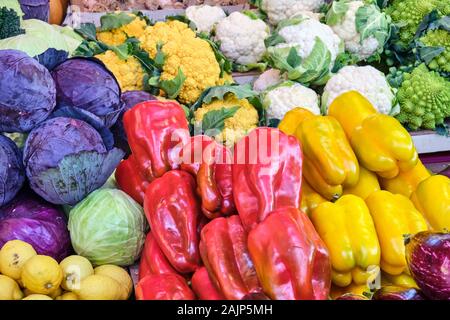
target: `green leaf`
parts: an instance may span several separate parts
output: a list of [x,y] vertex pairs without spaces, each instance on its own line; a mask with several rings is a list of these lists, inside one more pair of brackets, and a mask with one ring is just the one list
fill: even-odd
[[133,14],[139,18],[143,19],[146,23],[147,25],[152,26],[154,24],[152,20],[141,11],[135,10],[133,10],[132,13]]
[[440,124],[436,125],[436,126],[435,130],[437,134],[442,136],[449,137],[450,137],[450,129],[448,125],[444,123],[445,124]]
[[286,42],[285,41],[285,40],[282,36],[277,33],[274,33],[272,34],[264,40],[265,46],[268,47],[274,46],[278,44]]
[[79,28],[74,29],[74,31],[81,35],[84,39],[91,41],[97,41],[96,33],[96,29],[95,24],[91,23],[82,23]]
[[323,42],[319,37],[316,37],[314,46],[311,52],[296,69],[301,71],[301,75],[294,79],[290,78],[306,85],[315,84],[322,84],[322,82],[329,74],[330,67],[331,63],[331,53]]
[[103,31],[110,31],[108,30],[116,29],[128,24],[133,21],[135,17],[129,15],[128,13],[124,12],[120,12],[118,13],[108,13],[104,15],[100,18],[100,23],[101,25],[100,30]]
[[212,110],[206,113],[203,118],[201,122],[201,128],[204,133],[208,134],[208,131],[216,130],[223,131],[224,127],[224,121],[229,118],[233,117],[234,115],[240,107],[238,106],[227,108],[222,108],[218,110]]
[[260,63],[253,63],[245,65],[242,65],[234,63],[232,64],[233,70],[233,71],[238,72],[247,72],[251,70],[256,70],[260,72],[261,72],[265,71],[267,67],[267,63],[263,62],[258,62]]
[[356,11],[355,22],[357,32],[360,34],[360,42],[372,36],[375,37],[380,45],[380,48],[382,48],[388,39],[390,34],[390,18],[386,14],[381,12],[376,5],[372,4],[370,5],[366,5],[361,7]]
[[122,44],[117,46],[110,46],[110,48],[121,60],[125,60],[129,58],[132,53],[133,47],[132,43],[126,42]]
[[249,17],[250,19],[255,20],[259,20],[260,18],[260,17],[257,12],[250,10],[244,10],[242,11],[241,12],[241,13]]
[[178,72],[175,78],[174,78],[170,80],[164,80],[160,81],[159,86],[167,95],[169,99],[175,99],[178,95],[182,87],[184,82],[186,79],[186,77],[182,71],[181,68],[178,68]]
[[341,52],[336,58],[335,63],[333,67],[332,72],[335,73],[339,71],[342,68],[349,65],[356,65],[356,63],[360,60],[357,56],[347,52]]
[[443,52],[445,51],[445,47],[441,46],[425,46],[419,48],[419,53],[421,60],[428,64],[432,60],[437,56]]
[[154,59],[155,64],[158,68],[162,68],[164,65],[166,57],[162,50],[163,44],[163,42],[159,41],[156,46],[157,52]]
[[92,57],[99,54],[104,53],[106,50],[99,45],[96,41],[91,41],[83,40],[83,41],[76,49],[73,53],[72,56]]
[[342,0],[338,1],[333,1],[331,7],[327,13],[326,16],[325,20],[327,25],[333,26],[338,24],[341,23],[341,22],[349,8],[349,1],[347,0]]
[[300,56],[299,56],[295,47],[292,47],[290,50],[286,60],[289,65],[293,68],[295,68],[301,64],[302,60]]
[[213,99],[223,100],[225,95],[228,93],[234,94],[237,99],[242,99],[246,98],[251,97],[257,94],[256,92],[252,90],[251,85],[249,83],[241,85],[229,85],[217,86],[209,88],[207,93],[202,99],[202,103],[210,104]]
[[267,50],[268,57],[269,61],[272,66],[272,67],[285,71],[289,72],[293,69],[287,61],[287,58],[290,52],[292,47],[286,46],[288,47],[279,47],[281,48],[273,47],[269,47]]
[[306,17],[308,16],[299,15],[298,16],[294,16],[288,19],[285,19],[279,22],[275,30],[277,32],[284,28],[285,27],[290,26],[297,25],[310,18]]

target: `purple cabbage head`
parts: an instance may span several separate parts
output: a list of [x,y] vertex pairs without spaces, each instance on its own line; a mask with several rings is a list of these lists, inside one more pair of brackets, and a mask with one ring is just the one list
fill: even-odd
[[78,119],[63,117],[57,117],[46,121],[31,132],[28,137],[25,144],[23,161],[30,186],[36,193],[46,200],[54,204],[73,205],[82,200],[86,195],[102,186],[113,172],[124,155],[122,150],[115,148],[109,150],[105,145],[101,135],[88,123]]
[[45,67],[23,52],[16,50],[0,50],[0,132],[27,132],[46,119],[54,109],[56,102],[56,93],[55,84],[50,73]]
[[0,207],[4,205],[13,199],[21,188],[25,179],[25,175],[22,160],[22,154],[14,142],[10,139],[0,134]]
[[441,233],[425,231],[406,239],[406,258],[410,272],[417,284],[428,298],[438,300],[450,300],[450,233]]
[[123,124],[123,114],[137,104],[146,101],[153,100],[157,100],[154,96],[144,91],[137,91],[127,91],[121,94],[121,98],[124,108],[117,121],[115,125],[111,129],[115,139],[116,146],[124,150],[128,156],[131,152],[128,143],[128,139],[127,139]]
[[102,122],[105,127],[111,127],[117,120],[123,108],[122,103],[120,99],[121,93],[119,85],[115,77],[99,60],[86,58],[77,57],[65,61],[54,68],[51,73],[56,84],[57,98],[57,108],[68,107],[78,108],[90,113],[92,117]]
[[20,5],[22,10],[24,14],[23,19],[38,19],[47,22],[49,21],[50,5],[50,0],[19,0]]
[[66,217],[63,212],[52,205],[33,195],[24,193],[18,196],[8,205],[0,208],[0,247],[10,240],[18,239],[26,242],[33,246],[38,254],[48,255],[60,261],[70,254],[72,251],[69,232],[68,233]]

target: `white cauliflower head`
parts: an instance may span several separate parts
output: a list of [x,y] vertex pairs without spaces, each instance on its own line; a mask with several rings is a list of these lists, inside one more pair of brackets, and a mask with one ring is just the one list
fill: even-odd
[[321,6],[325,3],[325,0],[261,0],[261,9],[267,14],[269,21],[272,25],[276,25],[282,20],[289,18],[298,13],[304,11],[318,11]]
[[281,74],[280,70],[276,69],[268,69],[259,76],[255,81],[253,85],[253,90],[258,92],[262,92],[266,90],[266,89],[279,83],[283,80],[284,77]]
[[220,49],[226,57],[241,65],[246,65],[259,62],[264,54],[266,48],[264,42],[265,38],[269,36],[269,28],[261,19],[253,19],[242,13],[238,12],[234,12],[227,17],[219,22],[216,27],[215,34],[216,40],[220,41]]
[[389,35],[389,21],[386,15],[379,10],[374,4],[366,4],[362,1],[354,1],[342,0],[340,1],[334,1],[332,6],[327,15],[327,23],[340,38],[344,41],[346,50],[354,55],[360,60],[365,60],[377,52],[381,52],[386,41]]
[[187,18],[191,21],[195,23],[196,27],[199,32],[205,32],[210,33],[211,31],[218,22],[226,17],[224,10],[218,6],[201,5],[197,6],[191,6],[186,9],[185,13]]
[[319,101],[317,93],[313,90],[295,82],[290,81],[286,81],[268,91],[264,95],[263,104],[266,109],[268,119],[282,119],[286,113],[294,108],[299,107],[307,109],[316,115],[320,115]]
[[322,107],[328,111],[328,107],[336,97],[345,92],[354,90],[359,92],[369,100],[380,113],[388,114],[392,109],[395,96],[393,90],[390,86],[384,74],[378,70],[371,66],[345,66],[332,76],[325,86],[322,98]]
[[280,48],[288,46],[296,46],[298,55],[302,58],[305,58],[309,56],[315,44],[316,37],[318,37],[325,45],[328,49],[331,55],[331,60],[330,69],[332,68],[337,56],[342,50],[342,41],[329,26],[322,23],[315,19],[305,17],[305,20],[297,24],[289,25],[282,28],[277,33],[284,39],[286,43],[276,45],[276,47]]

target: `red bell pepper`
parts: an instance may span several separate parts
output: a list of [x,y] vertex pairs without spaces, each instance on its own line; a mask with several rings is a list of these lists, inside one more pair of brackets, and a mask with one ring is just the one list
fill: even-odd
[[200,267],[202,268],[197,269],[193,275],[191,281],[191,285],[193,290],[197,296],[201,300],[225,300],[224,296],[214,285],[211,280],[205,267]]
[[141,170],[142,175],[149,181],[161,176],[166,172],[179,166],[179,155],[181,147],[189,140],[190,136],[187,122],[184,111],[178,103],[169,101],[165,102],[156,100],[139,103],[131,109],[125,112],[123,120],[125,130],[132,153],[135,157],[136,163]]
[[282,208],[270,213],[265,220],[260,223],[248,234],[248,248],[264,291],[272,300],[321,300],[328,299],[331,282],[331,268],[329,254],[327,249],[309,220],[306,214],[302,213],[296,208]]
[[235,207],[233,198],[232,181],[231,153],[229,149],[207,136],[201,135],[191,137],[188,144],[183,147],[181,154],[181,169],[187,171],[196,176],[197,184],[197,192],[201,199],[202,212],[210,219],[220,216],[229,215],[235,212]]
[[136,300],[193,300],[196,298],[194,294],[187,284],[185,279],[179,275],[175,274],[157,274],[153,275],[148,275],[139,281],[135,289]]
[[140,170],[135,161],[133,154],[127,159],[122,161],[116,169],[115,174],[116,181],[120,189],[126,193],[139,203],[142,205],[144,199],[145,191],[149,184],[149,182],[141,175]]
[[233,191],[235,203],[243,224],[247,231],[252,229],[272,211],[284,207],[298,207],[300,200],[303,156],[299,143],[295,137],[286,135],[278,129],[270,128],[257,128],[251,132],[237,143],[234,150],[233,177]]
[[145,195],[144,204],[144,210],[152,231],[152,234],[164,254],[172,266],[180,273],[187,273],[195,271],[200,265],[199,242],[198,225],[201,214],[195,190],[195,180],[189,173],[177,170],[173,170],[166,173],[161,177],[154,180],[148,187]]
[[258,281],[255,269],[247,248],[247,235],[237,214],[226,218],[220,217],[215,219],[210,222],[203,228],[201,233],[200,250],[203,262],[215,287],[219,289],[228,300],[238,300],[251,293],[260,292],[261,288]]
[[149,274],[154,274],[177,273],[175,269],[171,265],[161,250],[151,232],[150,231],[147,235],[141,257],[139,269],[139,280]]

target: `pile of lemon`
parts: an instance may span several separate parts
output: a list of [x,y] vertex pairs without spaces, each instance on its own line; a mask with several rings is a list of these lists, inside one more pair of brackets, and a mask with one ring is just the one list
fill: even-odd
[[19,240],[12,240],[4,244],[0,251],[0,300],[106,300],[125,300],[129,298],[133,287],[132,279],[126,270],[114,265],[104,265],[93,268],[92,264],[85,257],[73,255],[66,258],[59,263],[51,257],[43,255],[38,255],[31,245]]

